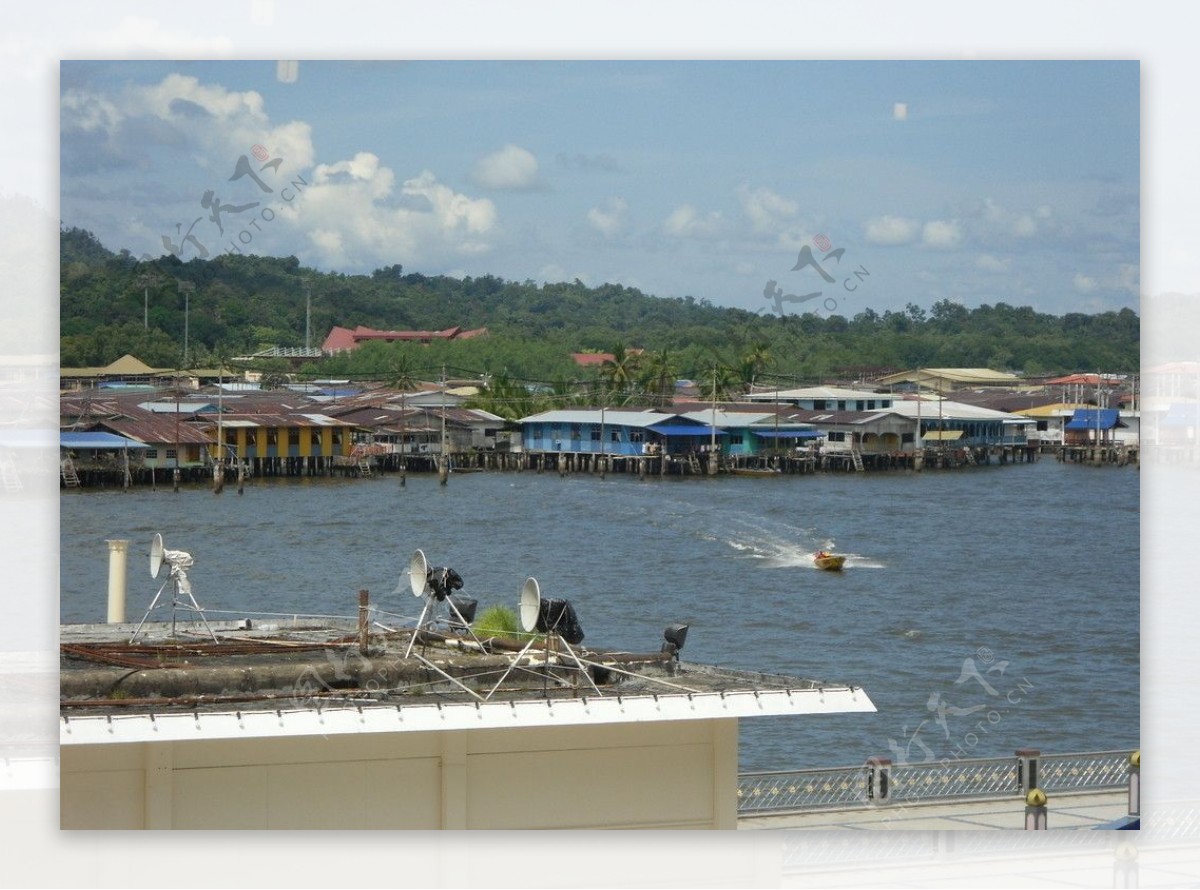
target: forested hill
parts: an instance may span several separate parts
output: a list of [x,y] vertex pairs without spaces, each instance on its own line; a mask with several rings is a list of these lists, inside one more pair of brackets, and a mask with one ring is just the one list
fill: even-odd
[[970,309],[946,299],[925,308],[909,303],[905,311],[877,313],[865,307],[852,318],[811,314],[782,316],[714,306],[705,300],[656,297],[613,283],[590,288],[579,282],[538,285],[487,276],[463,279],[407,273],[397,264],[363,276],[328,273],[302,267],[297,259],[234,255],[182,262],[171,256],[140,263],[127,251],[113,253],[86,230],[61,229],[61,362],[64,367],[99,366],[130,352],[154,366],[178,366],[182,360],[186,303],[190,366],[202,366],[216,357],[253,353],[267,347],[305,345],[306,287],[311,296],[311,340],[318,346],[333,326],[396,329],[489,328],[488,337],[426,346],[376,343],[311,369],[322,374],[363,374],[401,362],[416,371],[435,364],[542,380],[579,376],[570,352],[611,351],[618,345],[669,354],[680,375],[694,376],[717,363],[736,366],[753,352],[770,373],[812,379],[831,376],[846,368],[984,367],[1037,374],[1079,371],[1134,372],[1138,366],[1140,321],[1134,311],[1056,316],[999,302]]

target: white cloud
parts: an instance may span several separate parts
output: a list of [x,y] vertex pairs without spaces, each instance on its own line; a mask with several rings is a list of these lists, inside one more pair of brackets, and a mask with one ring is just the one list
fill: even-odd
[[723,222],[720,212],[714,211],[703,214],[690,204],[684,204],[676,208],[663,223],[663,231],[670,236],[680,238],[709,238],[718,234]]
[[336,268],[364,269],[384,263],[441,264],[453,258],[487,252],[497,225],[496,209],[490,200],[470,198],[439,182],[429,170],[403,182],[395,195],[395,174],[370,153],[362,152],[350,160],[316,167],[311,184],[288,209],[285,220],[306,237],[320,264]]
[[219,85],[202,84],[196,77],[170,74],[157,84],[137,89],[127,94],[123,111],[127,120],[137,118],[157,121],[161,141],[170,144],[172,135],[179,143],[190,147],[192,159],[202,167],[220,173],[227,180],[241,154],[249,155],[253,146],[262,144],[273,157],[283,158],[282,172],[304,169],[312,165],[314,157],[310,125],[299,120],[273,126],[266,112],[262,95],[254,91],[230,91]]
[[1110,273],[1099,275],[1085,275],[1081,273],[1075,274],[1072,280],[1072,285],[1077,292],[1087,294],[1098,290],[1106,292],[1121,291],[1136,295],[1140,293],[1139,268],[1136,264],[1121,263]]
[[536,157],[526,149],[512,144],[507,144],[501,149],[480,159],[476,163],[472,172],[472,181],[480,187],[499,190],[521,190],[539,187],[539,164]]
[[623,225],[627,203],[622,197],[609,197],[603,207],[592,207],[587,214],[587,219],[592,226],[607,238],[611,238],[619,233]]
[[1132,264],[1119,264],[1116,279],[1116,286],[1135,295],[1140,293],[1140,271],[1139,266]]
[[896,102],[893,107],[893,119],[897,121],[903,121],[907,119],[908,113],[907,103]]
[[957,220],[934,220],[924,224],[922,231],[922,242],[925,246],[938,249],[947,249],[955,247],[961,242],[962,238],[961,228]]
[[1012,231],[1015,236],[1024,238],[1031,237],[1037,234],[1038,229],[1038,225],[1033,216],[1026,214],[1022,214],[1016,218],[1012,226]]
[[753,231],[758,233],[767,232],[777,233],[795,219],[799,209],[796,202],[784,197],[765,187],[760,187],[753,189],[743,185],[736,190],[743,212],[750,221]]
[[920,223],[916,220],[885,215],[868,220],[865,227],[865,240],[869,243],[884,245],[896,245],[910,243],[915,239],[920,229]]
[[[456,192],[427,170],[403,181],[370,150],[315,166],[311,127],[305,121],[272,122],[259,92],[233,90],[174,73],[158,83],[107,96],[67,90],[62,105],[64,158],[69,150],[73,170],[138,165],[148,148],[168,150],[197,167],[193,192],[184,199],[173,197],[154,208],[162,232],[170,233],[177,222],[202,215],[201,198],[209,191],[232,206],[259,203],[248,211],[230,212],[222,218],[224,229],[200,219],[201,240],[214,254],[232,247],[248,252],[297,252],[308,262],[345,271],[362,271],[388,263],[437,265],[490,250],[498,225],[494,203]],[[243,155],[262,186],[246,174],[230,181]],[[130,244],[131,249],[159,249],[157,234],[144,246]],[[509,183],[521,168],[519,163],[509,166]],[[88,151],[101,156],[99,161],[90,160]]]
[[990,197],[984,200],[982,209],[979,214],[984,224],[976,233],[981,238],[990,238],[1000,236],[1023,238],[1031,238],[1038,235],[1046,236],[1053,227],[1054,209],[1049,205],[1040,205],[1031,211],[1015,211],[1002,206]]
[[114,103],[105,97],[74,89],[65,91],[60,101],[60,113],[64,130],[75,129],[90,133],[100,131],[110,134],[116,130],[124,116]]
[[978,269],[989,272],[1002,272],[1007,271],[1010,265],[1009,260],[996,257],[990,254],[982,254],[976,258],[975,265]]

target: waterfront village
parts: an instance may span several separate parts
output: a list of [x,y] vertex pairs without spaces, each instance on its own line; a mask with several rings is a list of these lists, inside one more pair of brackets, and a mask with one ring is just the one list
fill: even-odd
[[[1137,378],[1091,373],[1036,379],[984,368],[924,368],[795,388],[752,387],[730,399],[709,398],[693,381],[677,381],[673,398],[654,408],[575,404],[510,420],[471,404],[487,382],[479,380],[416,381],[408,388],[331,379],[265,384],[261,375],[232,368],[195,369],[153,368],[129,354],[103,368],[62,368],[60,386],[60,484],[65,487],[154,485],[234,477],[352,475],[367,477],[388,472],[464,472],[491,469],[648,474],[772,474],[958,467],[996,462],[1029,461],[1049,452],[1060,460],[1121,465],[1137,462],[1143,433]],[[1156,441],[1171,437],[1170,418],[1147,417]],[[602,352],[574,356],[582,367],[605,360]]]
[[[360,593],[357,619],[325,616],[207,620],[185,581],[191,554],[167,549],[157,535],[150,549],[151,573],[172,590],[171,621],[148,622],[158,597],[137,626],[124,616],[127,541],[110,541],[108,623],[60,627],[60,811],[62,828],[803,828],[812,811],[889,828],[892,796],[954,805],[986,797],[986,813],[955,812],[949,826],[1047,828],[1047,788],[1061,827],[1137,827],[1140,753],[1069,754],[1045,759],[1033,748],[987,762],[964,781],[955,762],[913,766],[875,756],[859,767],[739,774],[738,725],[745,718],[873,713],[869,691],[851,682],[775,675],[679,661],[689,625],[672,623],[640,653],[583,645],[568,601],[544,598],[532,577],[520,589],[520,635],[487,631],[474,619],[474,601],[455,598],[454,574],[414,553],[407,576],[422,616],[406,628]],[[937,469],[1054,458],[1086,465],[1136,465],[1143,432],[1137,379],[1090,373],[1036,380],[987,369],[928,368],[784,389],[753,387],[721,401],[686,380],[657,408],[573,403],[510,419],[472,405],[487,381],[444,379],[400,387],[345,380],[264,379],[232,369],[154,369],[129,355],[104,368],[61,368],[60,482],[63,487],[170,486],[251,478],[427,472],[515,471],[652,475],[782,474]],[[1171,416],[1153,416],[1146,434],[1162,441],[1175,433]],[[1067,769],[1070,789],[1089,791],[1074,809],[1059,795]],[[178,611],[195,618],[187,635],[175,630]],[[576,357],[581,365],[605,360],[592,353]]]

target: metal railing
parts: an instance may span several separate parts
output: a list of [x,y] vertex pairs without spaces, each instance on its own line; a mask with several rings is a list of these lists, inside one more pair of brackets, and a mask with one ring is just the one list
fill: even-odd
[[[744,815],[772,812],[868,806],[874,802],[871,796],[871,765],[857,767],[740,773],[738,787],[738,813]],[[950,760],[891,765],[889,796],[892,801],[903,802],[1019,796],[1023,795],[1017,757]],[[1127,787],[1130,751],[1105,751],[1041,756],[1037,786],[1048,792],[1087,791]]]

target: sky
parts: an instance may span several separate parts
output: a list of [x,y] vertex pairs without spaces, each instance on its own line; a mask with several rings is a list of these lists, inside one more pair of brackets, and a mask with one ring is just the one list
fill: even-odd
[[968,306],[1004,302],[1055,314],[1139,308],[1140,68],[1138,61],[411,61],[65,61],[60,70],[60,214],[63,224],[91,230],[109,248],[148,257],[172,252],[184,259],[233,251],[298,258],[305,265],[352,275],[399,263],[409,272],[544,282],[618,283],[660,296],[693,298],[762,313],[896,311],[949,299]]

